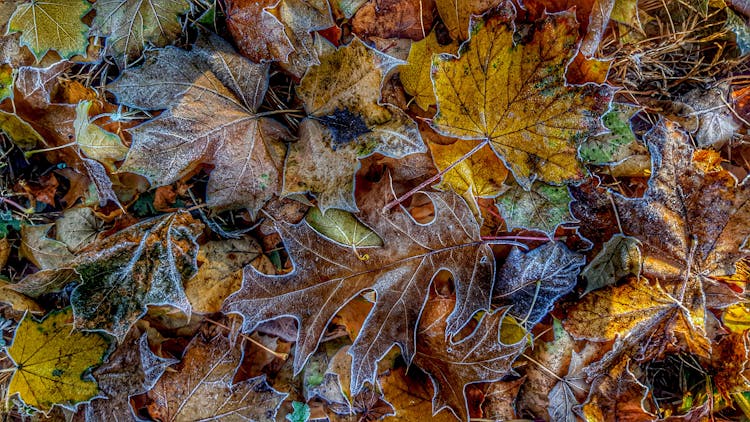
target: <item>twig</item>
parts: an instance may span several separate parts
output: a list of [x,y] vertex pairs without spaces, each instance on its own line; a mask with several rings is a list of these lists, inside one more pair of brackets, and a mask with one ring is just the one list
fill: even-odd
[[[275,351],[269,348],[251,337],[244,334],[240,332],[240,336],[247,340],[256,345],[265,351],[279,358],[284,360],[288,359],[289,355],[288,353],[284,353]],[[231,329],[225,325],[211,319],[207,319],[205,320],[219,327],[231,332]]]

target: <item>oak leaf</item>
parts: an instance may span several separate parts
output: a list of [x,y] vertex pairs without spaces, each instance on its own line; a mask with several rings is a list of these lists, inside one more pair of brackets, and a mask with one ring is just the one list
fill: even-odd
[[416,353],[413,362],[420,368],[430,375],[435,392],[433,398],[433,414],[447,407],[462,421],[469,420],[469,408],[465,393],[466,386],[473,383],[497,381],[506,376],[513,374],[512,364],[525,349],[527,344],[525,336],[514,338],[515,333],[511,334],[504,332],[508,308],[502,308],[484,315],[472,333],[460,339],[453,338],[446,329],[446,318],[454,308],[454,300],[449,298],[437,298],[429,301],[420,319]]
[[567,12],[548,16],[533,27],[525,42],[515,43],[512,21],[506,16],[495,14],[473,23],[472,38],[462,46],[459,58],[439,55],[433,63],[433,79],[439,109],[431,124],[443,134],[464,139],[487,140],[493,149],[503,160],[524,189],[530,189],[532,182],[536,179],[555,184],[582,179],[585,171],[576,154],[579,140],[600,129],[600,116],[608,107],[612,89],[607,86],[567,86],[565,80],[565,67],[576,52],[577,25],[572,14]]
[[101,333],[82,333],[73,329],[73,312],[68,308],[50,314],[41,321],[36,321],[28,313],[20,322],[16,330],[13,343],[7,351],[15,366],[8,390],[9,395],[18,394],[27,405],[47,413],[56,405],[74,408],[77,404],[92,399],[100,393],[96,382],[86,377],[86,371],[93,366],[100,364],[109,349],[109,340]]
[[146,46],[151,45],[162,47],[172,42],[182,34],[182,27],[178,17],[190,10],[190,3],[186,0],[101,0],[94,4],[96,15],[92,23],[92,32],[107,37],[107,46],[117,63],[122,67],[126,67],[128,63],[139,57]]
[[73,281],[79,285],[71,292],[71,302],[75,314],[76,326],[80,328],[106,331],[122,339],[136,320],[145,313],[148,304],[169,304],[189,313],[190,305],[183,291],[183,282],[191,277],[196,271],[196,258],[198,247],[195,241],[202,231],[203,225],[185,212],[178,212],[142,222],[92,244],[82,250],[71,260],[52,269],[37,272],[13,285],[13,289],[33,297],[44,293],[57,291]]
[[267,384],[263,376],[236,383],[232,381],[242,356],[242,349],[237,339],[228,337],[224,334],[205,330],[199,332],[188,345],[181,362],[173,371],[165,373],[151,390],[145,394],[154,402],[149,407],[149,413],[152,418],[166,422],[206,420],[227,418],[231,420],[250,420],[266,422],[274,421],[277,410],[287,394],[276,391]]
[[318,39],[316,46],[321,64],[309,68],[297,89],[297,94],[304,102],[305,110],[309,117],[301,122],[298,141],[290,145],[284,171],[284,195],[309,192],[315,195],[320,209],[337,208],[350,211],[358,210],[354,199],[354,175],[359,168],[359,159],[377,153],[398,158],[426,150],[416,124],[401,109],[389,104],[379,104],[382,80],[400,61],[369,48],[356,37],[350,44],[337,49],[326,41]]
[[350,351],[353,358],[351,385],[354,393],[359,392],[366,381],[374,382],[377,363],[395,344],[399,346],[406,361],[411,362],[415,352],[416,325],[432,278],[441,268],[450,271],[455,281],[457,296],[457,306],[448,319],[447,334],[456,333],[479,309],[489,309],[489,297],[494,271],[494,258],[488,245],[480,240],[478,227],[469,209],[462,199],[450,193],[425,193],[434,204],[435,216],[430,224],[417,224],[401,206],[389,212],[382,212],[383,206],[394,198],[389,177],[385,177],[359,204],[362,210],[359,219],[383,239],[384,247],[367,250],[367,259],[357,255],[349,248],[324,240],[306,223],[295,225],[275,223],[294,264],[293,272],[282,276],[268,276],[247,268],[241,290],[228,298],[224,305],[224,312],[240,313],[244,318],[243,331],[250,331],[263,321],[290,315],[298,320],[299,330],[293,369],[298,373],[315,350],[329,322],[344,305],[363,291],[375,291],[375,304]]
[[[214,165],[207,189],[207,204],[219,209],[246,207],[253,215],[280,189],[280,171],[283,161],[284,147],[280,140],[287,137],[286,130],[274,120],[257,116],[256,113],[267,87],[267,66],[253,63],[235,53],[229,45],[216,36],[210,36],[190,52],[171,48],[159,50],[140,68],[126,71],[109,89],[117,94],[121,102],[145,108],[169,108],[158,117],[131,129],[133,144],[120,170],[142,174],[154,185],[159,186],[174,183],[202,163]],[[205,113],[206,108],[214,113]]]

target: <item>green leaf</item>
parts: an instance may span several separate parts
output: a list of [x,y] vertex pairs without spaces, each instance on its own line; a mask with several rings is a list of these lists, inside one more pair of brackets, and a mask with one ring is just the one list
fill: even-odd
[[190,4],[185,0],[98,0],[94,7],[97,13],[92,24],[94,32],[108,37],[107,45],[118,64],[125,66],[131,61],[138,58],[146,45],[151,44],[160,47],[170,44],[182,34],[182,27],[179,16],[186,13],[190,10]]
[[617,104],[606,114],[602,118],[604,125],[611,132],[604,134],[587,138],[579,148],[579,155],[584,162],[599,165],[617,163],[629,158],[640,150],[646,151],[644,147],[638,144],[630,125],[630,120],[639,108],[621,104]]
[[9,20],[8,33],[21,32],[20,45],[29,47],[36,59],[40,60],[49,50],[56,50],[61,57],[66,59],[76,55],[85,55],[88,42],[89,27],[80,20],[91,10],[91,4],[85,0],[32,0],[19,5]]
[[292,413],[286,415],[286,419],[292,422],[306,422],[309,418],[311,414],[310,407],[305,403],[294,401],[292,404],[293,409]]
[[550,235],[554,234],[558,225],[565,222],[575,221],[569,210],[569,204],[571,199],[566,186],[552,186],[536,181],[532,186],[530,191],[525,190],[516,184],[495,200],[501,214],[505,220],[509,231],[518,228],[542,231]]
[[0,67],[0,102],[7,98],[11,98],[13,94],[13,84],[15,75],[15,71],[10,65],[6,64],[2,64]]
[[323,236],[339,244],[356,248],[371,247],[383,247],[383,240],[374,231],[362,223],[352,214],[343,210],[333,209],[328,209],[324,214],[319,208],[315,207],[309,210],[305,218],[308,225]]
[[619,279],[629,274],[639,276],[641,268],[641,253],[638,240],[632,237],[625,236],[621,234],[616,234],[608,241],[604,245],[602,249],[580,275],[587,280],[587,286],[584,294],[588,293],[599,288],[616,283]]

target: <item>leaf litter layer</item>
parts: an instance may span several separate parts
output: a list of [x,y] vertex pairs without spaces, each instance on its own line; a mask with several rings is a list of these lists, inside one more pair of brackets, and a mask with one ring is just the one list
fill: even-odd
[[470,0],[282,0],[277,2],[150,0],[11,0],[0,3],[0,386],[3,419],[202,421],[206,420],[440,420],[742,420],[750,417],[748,275],[750,127],[750,7],[735,1],[527,0],[523,2]]

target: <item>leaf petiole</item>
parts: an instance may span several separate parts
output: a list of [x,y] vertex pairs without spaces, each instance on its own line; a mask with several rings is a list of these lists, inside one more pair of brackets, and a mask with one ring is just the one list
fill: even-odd
[[[421,183],[416,187],[390,202],[383,207],[383,212],[387,212],[394,207],[409,198],[429,185],[440,179],[444,175],[456,166],[483,148],[484,146],[489,144],[489,138],[487,138],[457,160],[453,163],[433,176]],[[461,142],[460,140],[456,142]]]

